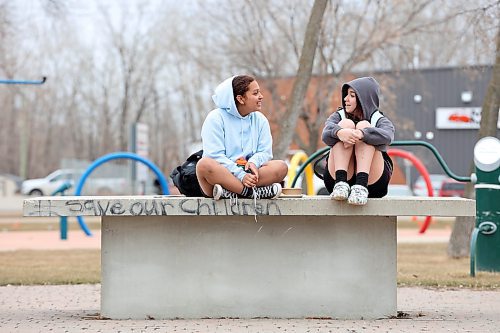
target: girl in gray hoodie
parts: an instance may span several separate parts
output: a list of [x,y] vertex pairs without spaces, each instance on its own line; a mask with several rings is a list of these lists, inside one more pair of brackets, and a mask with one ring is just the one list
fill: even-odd
[[373,77],[362,77],[343,84],[342,89],[342,106],[327,119],[322,135],[323,141],[331,147],[324,176],[325,187],[331,194],[331,198],[337,200],[347,200],[349,204],[360,205],[366,204],[368,197],[380,198],[386,195],[389,182],[392,175],[392,162],[387,153],[387,148],[394,139],[394,127],[392,122],[379,111],[379,85]]

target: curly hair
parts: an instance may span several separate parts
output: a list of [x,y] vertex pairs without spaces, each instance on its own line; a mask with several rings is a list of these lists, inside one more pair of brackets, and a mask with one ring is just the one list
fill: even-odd
[[255,78],[251,76],[247,75],[240,75],[233,78],[232,82],[233,94],[234,100],[236,105],[238,105],[238,102],[236,98],[239,95],[244,96],[244,94],[248,91],[250,83],[256,80],[255,79]]

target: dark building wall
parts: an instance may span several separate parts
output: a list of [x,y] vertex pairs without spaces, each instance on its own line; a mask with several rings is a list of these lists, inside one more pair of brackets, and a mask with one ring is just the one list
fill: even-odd
[[[464,68],[442,68],[395,72],[381,72],[371,74],[382,83],[382,94],[388,96],[393,94],[394,102],[386,104],[392,105],[393,110],[388,110],[388,114],[394,115],[396,130],[396,140],[421,140],[429,142],[437,148],[452,172],[460,176],[469,176],[473,158],[473,149],[478,137],[478,129],[436,129],[436,107],[482,107],[483,101],[492,73],[492,66],[475,66]],[[411,151],[422,160],[430,173],[445,173],[429,149],[422,147],[398,147],[403,149]],[[462,102],[460,94],[464,91],[471,91],[473,96],[471,102],[467,103]],[[414,101],[414,95],[419,95],[423,98],[419,104]],[[414,132],[421,132],[422,138],[416,138]],[[433,139],[426,138],[427,133],[433,133]],[[380,104],[383,112],[385,97]],[[413,179],[417,176],[415,171]],[[500,136],[499,130],[496,137]]]

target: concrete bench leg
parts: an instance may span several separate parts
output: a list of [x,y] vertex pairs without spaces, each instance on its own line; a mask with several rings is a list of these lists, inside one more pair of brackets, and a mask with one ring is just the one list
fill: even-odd
[[396,217],[320,216],[259,216],[257,224],[251,216],[102,216],[102,277],[101,316],[117,319],[131,319],[214,318],[225,317],[248,318],[263,317],[282,318],[328,317],[349,319],[385,317],[396,314]]

